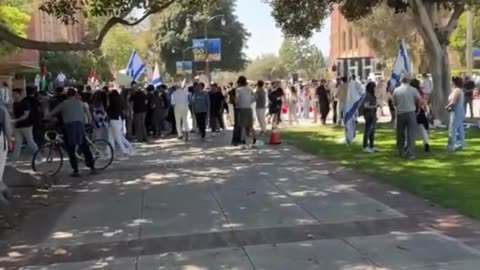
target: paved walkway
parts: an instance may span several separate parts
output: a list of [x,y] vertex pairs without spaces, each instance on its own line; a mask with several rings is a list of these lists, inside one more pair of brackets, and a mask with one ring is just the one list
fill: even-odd
[[65,177],[53,191],[58,202],[37,210],[26,219],[18,230],[8,232],[1,243],[0,269],[58,270],[101,269],[176,269],[180,270],[229,269],[242,269],[404,270],[478,270],[480,263],[478,224],[449,211],[435,207],[424,201],[390,188],[301,152],[290,146],[284,145],[277,147],[264,146],[257,150],[242,151],[228,146],[227,135],[205,144],[193,141],[188,144],[171,139],[137,147],[136,155],[128,160],[118,162],[106,172],[77,183]]

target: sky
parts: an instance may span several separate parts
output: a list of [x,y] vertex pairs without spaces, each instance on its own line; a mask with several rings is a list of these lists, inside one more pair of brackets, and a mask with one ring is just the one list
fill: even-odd
[[[284,38],[281,31],[276,25],[275,21],[271,15],[271,7],[260,0],[237,0],[236,14],[239,20],[251,34],[251,36],[248,41],[248,47],[245,51],[249,58],[254,58],[263,54],[277,54]],[[322,31],[315,34],[312,38],[312,42],[320,48],[325,56],[328,56],[329,50],[330,20],[326,20],[324,24]]]

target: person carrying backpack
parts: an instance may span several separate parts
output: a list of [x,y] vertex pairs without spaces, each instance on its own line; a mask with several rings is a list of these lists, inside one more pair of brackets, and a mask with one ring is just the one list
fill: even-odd
[[162,136],[162,130],[165,112],[165,103],[162,97],[162,93],[158,90],[154,90],[151,94],[150,104],[149,102],[151,113],[151,124],[153,132],[154,137],[158,137]]

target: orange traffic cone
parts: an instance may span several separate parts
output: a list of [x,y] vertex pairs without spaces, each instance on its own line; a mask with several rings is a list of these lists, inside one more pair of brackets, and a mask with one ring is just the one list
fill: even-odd
[[276,128],[272,128],[270,139],[270,140],[269,144],[273,145],[277,145],[281,144],[281,139],[280,134]]

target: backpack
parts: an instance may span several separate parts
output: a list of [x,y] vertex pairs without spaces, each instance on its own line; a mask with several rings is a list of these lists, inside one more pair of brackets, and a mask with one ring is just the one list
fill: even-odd
[[161,109],[165,108],[165,104],[163,98],[162,98],[160,93],[156,92],[155,91],[152,95],[151,100],[150,107],[152,110],[155,109]]

